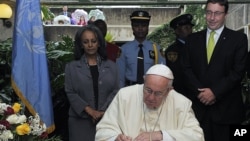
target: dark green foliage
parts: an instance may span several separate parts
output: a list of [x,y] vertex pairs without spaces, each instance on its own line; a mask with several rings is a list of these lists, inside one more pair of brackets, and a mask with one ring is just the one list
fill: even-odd
[[0,42],[0,102],[3,102],[9,104],[14,103],[12,102],[17,101],[17,97],[14,92],[11,86],[11,68],[12,44],[12,38],[10,38],[4,41]]
[[174,31],[169,27],[169,23],[167,23],[157,28],[150,34],[149,34],[147,38],[152,41],[160,45],[161,48],[165,49],[176,40],[175,39]]
[[206,27],[205,12],[204,11],[205,5],[187,5],[185,13],[189,13],[193,15],[193,22],[195,25],[193,28],[193,32],[195,32],[205,29],[203,28],[207,28]]
[[51,41],[46,43],[47,47],[47,55],[49,62],[49,66],[51,82],[51,86],[54,92],[56,93],[64,88],[64,70],[66,63],[72,60],[73,60],[73,50],[74,44],[73,39],[66,35],[61,35],[62,41],[56,42]]
[[55,17],[54,13],[51,12],[49,7],[45,5],[42,5],[41,7],[41,11],[42,11],[44,18],[43,16],[43,21],[51,20]]

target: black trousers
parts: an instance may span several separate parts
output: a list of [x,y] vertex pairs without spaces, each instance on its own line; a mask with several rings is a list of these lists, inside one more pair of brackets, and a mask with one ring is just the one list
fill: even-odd
[[229,141],[230,137],[230,125],[224,124],[219,124],[212,121],[210,116],[206,116],[200,123],[201,128],[202,127],[205,137],[205,141]]

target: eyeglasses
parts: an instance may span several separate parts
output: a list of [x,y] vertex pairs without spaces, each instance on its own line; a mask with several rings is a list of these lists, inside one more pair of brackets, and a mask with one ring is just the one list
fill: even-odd
[[148,94],[154,94],[155,97],[161,97],[169,90],[167,89],[163,91],[154,91],[150,88],[144,86],[143,88],[144,94],[150,95]]
[[226,12],[221,12],[219,11],[213,12],[209,10],[207,10],[206,13],[207,16],[211,16],[214,15],[216,17],[220,16]]

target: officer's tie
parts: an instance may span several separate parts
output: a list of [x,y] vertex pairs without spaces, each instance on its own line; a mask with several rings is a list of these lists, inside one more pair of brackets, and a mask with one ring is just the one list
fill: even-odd
[[209,64],[213,51],[215,46],[214,35],[216,32],[215,31],[211,31],[210,34],[208,41],[207,52],[207,58]]
[[137,62],[137,83],[142,84],[143,82],[144,68],[144,57],[142,48],[143,46],[144,45],[140,44],[137,46],[140,48],[138,53]]

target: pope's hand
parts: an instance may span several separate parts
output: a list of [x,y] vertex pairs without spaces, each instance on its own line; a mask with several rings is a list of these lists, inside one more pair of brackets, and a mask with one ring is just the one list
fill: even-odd
[[115,141],[132,141],[132,138],[128,136],[121,134],[119,134],[116,139]]

